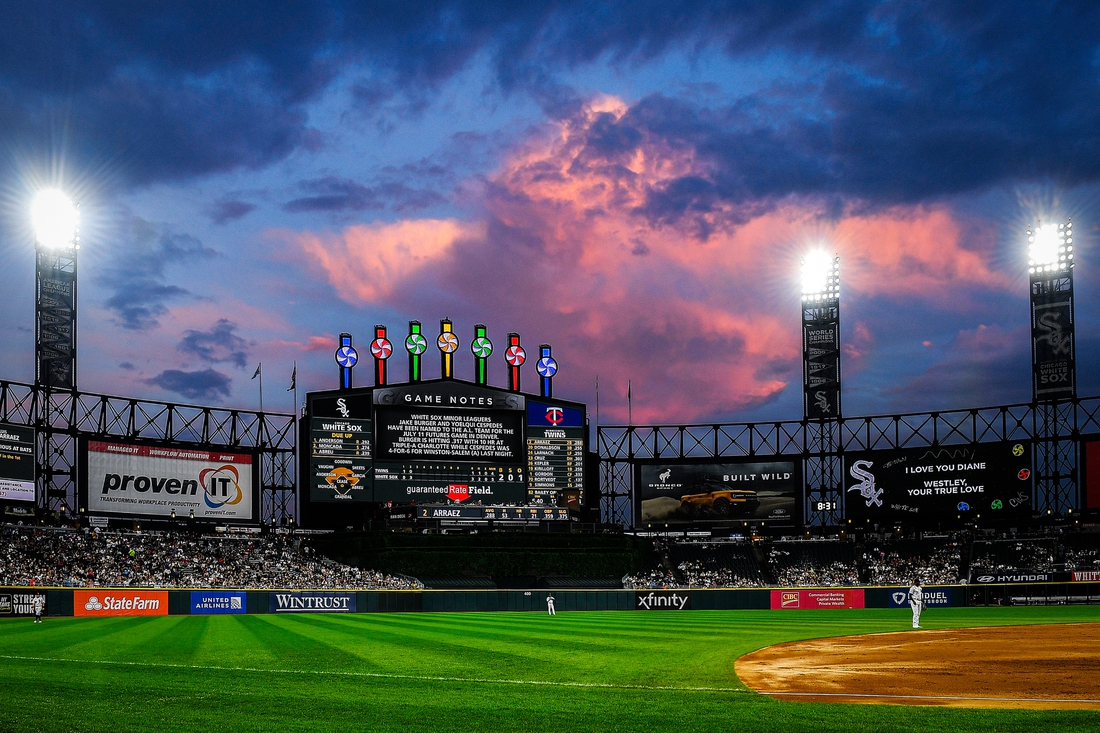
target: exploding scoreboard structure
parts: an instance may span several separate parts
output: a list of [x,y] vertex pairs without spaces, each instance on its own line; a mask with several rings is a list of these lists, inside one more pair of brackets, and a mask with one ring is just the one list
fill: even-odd
[[[438,380],[309,393],[303,427],[308,429],[308,439],[299,442],[308,453],[306,482],[309,503],[350,504],[432,505],[453,507],[440,513],[424,508],[417,517],[505,518],[510,513],[489,507],[508,505],[540,505],[549,509],[578,503],[583,492],[586,443],[585,405],[452,379]],[[550,511],[544,518],[567,518],[568,512]]]

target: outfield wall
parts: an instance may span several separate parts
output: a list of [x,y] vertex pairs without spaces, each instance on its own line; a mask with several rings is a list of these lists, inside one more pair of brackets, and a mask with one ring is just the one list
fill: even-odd
[[[909,608],[903,587],[828,588],[573,590],[423,590],[309,591],[205,589],[191,590],[128,588],[58,588],[0,587],[0,616],[26,616],[33,595],[45,595],[47,616],[77,616],[324,613],[546,611],[546,596],[553,594],[557,611],[652,610],[717,610],[750,609],[796,610],[840,608]],[[1100,583],[1081,582],[1073,583],[1046,583],[925,586],[928,608],[1037,603],[1100,603]]]

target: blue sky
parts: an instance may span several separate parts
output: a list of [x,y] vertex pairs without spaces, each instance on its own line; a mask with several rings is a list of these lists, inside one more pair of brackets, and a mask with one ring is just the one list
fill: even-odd
[[[1076,275],[1080,392],[1100,393],[1100,276],[1095,265],[1100,209],[1100,11],[1088,3],[805,2],[776,5],[739,3],[224,3],[177,4],[9,3],[0,12],[0,331],[0,374],[24,382],[33,377],[33,249],[27,209],[37,187],[61,186],[82,204],[79,386],[87,390],[179,401],[257,407],[255,365],[264,362],[266,408],[290,410],[289,373],[296,361],[303,390],[335,386],[334,338],[348,330],[364,352],[374,323],[385,323],[398,341],[413,317],[433,334],[441,317],[451,317],[463,342],[458,376],[473,376],[468,346],[475,323],[485,322],[497,346],[489,380],[504,384],[503,340],[517,330],[529,348],[551,342],[562,368],[555,393],[592,404],[598,374],[603,422],[625,419],[626,381],[633,380],[635,419],[668,422],[794,418],[800,415],[798,261],[811,247],[822,246],[842,256],[845,412],[854,415],[1028,401],[1030,397],[1025,230],[1038,220],[1073,218],[1078,256]],[[399,353],[391,372],[400,380],[406,368]]]

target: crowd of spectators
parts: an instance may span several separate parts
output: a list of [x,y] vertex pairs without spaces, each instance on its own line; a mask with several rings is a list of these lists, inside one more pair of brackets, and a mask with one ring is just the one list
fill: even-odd
[[315,554],[300,538],[282,535],[217,536],[180,533],[120,532],[86,529],[61,529],[10,525],[0,527],[0,585],[37,586],[199,588],[223,587],[248,588],[377,588],[394,589],[423,587],[418,581],[402,576],[393,576],[340,564]]
[[915,578],[923,584],[951,584],[959,581],[962,558],[962,549],[959,544],[953,543],[935,549],[926,556],[882,550],[876,547],[868,549],[863,556],[867,582],[871,585],[899,585],[911,583]]
[[1019,540],[1002,540],[990,542],[974,542],[971,564],[971,572],[992,573],[1035,572],[1054,572],[1058,563],[1056,547],[1052,541],[1044,539],[1040,540],[1017,539]]
[[681,588],[683,586],[671,571],[661,567],[641,571],[637,574],[625,576],[623,580],[624,587],[630,588],[649,589]]
[[1065,570],[1070,571],[1100,570],[1100,549],[1086,548],[1065,548],[1063,559],[1065,566]]
[[746,577],[727,567],[707,566],[708,564],[698,560],[688,560],[680,563],[677,567],[683,580],[683,586],[691,588],[731,588],[762,587],[764,584],[760,578]]

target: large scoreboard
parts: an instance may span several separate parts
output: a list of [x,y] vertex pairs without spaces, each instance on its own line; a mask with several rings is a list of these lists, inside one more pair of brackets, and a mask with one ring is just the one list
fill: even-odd
[[586,439],[584,404],[532,396],[457,380],[448,379],[333,392],[312,393],[307,396],[307,420],[309,427],[308,485],[310,502],[391,502],[395,504],[558,504],[565,496],[583,494]]

